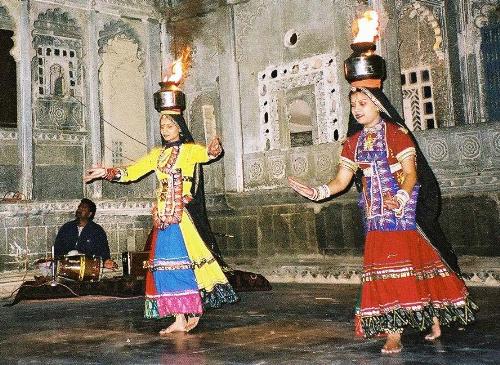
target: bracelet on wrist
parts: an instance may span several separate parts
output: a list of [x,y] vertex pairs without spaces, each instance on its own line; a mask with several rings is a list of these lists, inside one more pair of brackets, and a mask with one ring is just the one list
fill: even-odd
[[121,170],[118,168],[106,168],[106,174],[102,178],[108,181],[118,181],[121,177]]
[[405,190],[401,189],[399,190],[398,190],[395,196],[395,197],[399,204],[398,208],[394,210],[396,217],[401,218],[404,214],[405,207],[409,200],[410,200],[410,196],[409,195]]
[[318,186],[314,188],[313,189],[314,193],[313,194],[312,200],[319,201],[319,200],[323,200],[329,197],[330,197],[331,193],[328,185],[326,184]]

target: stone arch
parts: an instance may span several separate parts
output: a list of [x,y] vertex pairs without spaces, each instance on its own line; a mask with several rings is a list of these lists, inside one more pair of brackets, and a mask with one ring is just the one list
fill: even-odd
[[[146,143],[147,139],[145,94],[146,92],[144,80],[144,59],[139,36],[131,26],[120,19],[109,23],[100,31],[98,40],[100,60],[99,71],[99,91],[100,107],[103,124],[102,130],[103,154],[104,161],[109,165],[127,165],[139,158],[147,152]],[[107,197],[128,195],[143,196],[148,193],[149,187],[145,181],[131,186],[118,186],[109,184],[103,187],[103,196]]]
[[83,73],[82,54],[83,50],[82,35],[82,30],[76,19],[66,12],[59,8],[55,8],[40,12],[33,23],[33,32],[32,45],[35,51],[32,63],[32,84],[35,106],[34,110],[35,128],[78,130],[84,129],[84,115],[81,101],[83,96],[82,85]]
[[33,46],[36,50],[41,46],[49,45],[59,47],[65,47],[73,49],[76,53],[76,58],[81,59],[82,55],[82,31],[76,20],[67,13],[59,8],[51,9],[39,14],[33,25]]
[[408,17],[411,19],[418,17],[420,21],[425,22],[429,25],[434,33],[434,40],[433,49],[436,53],[439,59],[444,59],[443,44],[443,36],[440,22],[439,21],[434,14],[432,10],[428,7],[415,0],[403,7],[400,13],[399,17],[400,21],[403,17]]
[[500,6],[496,3],[485,1],[487,2],[476,2],[472,4],[473,23],[478,30],[488,25],[493,21],[499,21],[494,15],[494,13],[499,11],[498,9]]
[[135,29],[121,19],[109,22],[105,25],[103,29],[99,32],[99,39],[98,41],[99,51],[98,51],[101,56],[106,50],[111,40],[118,38],[121,39],[127,39],[131,41],[137,45],[137,57],[141,62],[141,67],[143,66],[144,58],[144,52],[142,43],[140,38]]
[[416,130],[435,128],[441,126],[449,126],[454,124],[451,111],[449,107],[452,103],[449,94],[450,72],[446,61],[447,53],[443,39],[443,32],[438,15],[434,14],[433,10],[438,12],[443,10],[438,6],[432,8],[414,0],[402,7],[399,16],[399,31],[400,39],[399,56],[400,60],[404,115],[409,127]]

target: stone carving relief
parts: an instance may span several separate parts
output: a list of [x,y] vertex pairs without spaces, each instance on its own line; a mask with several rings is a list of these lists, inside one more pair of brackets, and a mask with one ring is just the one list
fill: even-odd
[[342,145],[338,142],[284,150],[274,150],[266,152],[259,152],[246,155],[244,161],[244,181],[245,189],[249,190],[263,188],[269,188],[282,187],[287,185],[287,176],[299,176],[307,180],[312,184],[318,184],[323,183],[334,176],[338,165],[339,151]]
[[494,124],[475,124],[467,126],[454,127],[454,133],[450,133],[449,129],[437,129],[430,131],[421,131],[415,135],[437,177],[443,191],[497,191],[500,187],[500,177],[498,173],[500,166],[498,156],[500,156],[500,126]]
[[429,139],[428,144],[429,145],[428,150],[428,157],[430,161],[447,161],[449,157],[448,147],[445,139],[441,138],[432,138],[434,139]]
[[[437,177],[444,192],[451,191],[469,192],[480,191],[498,191],[500,187],[500,177],[498,173],[500,166],[500,126],[497,122],[489,124],[476,124],[464,126],[455,126],[452,134],[448,128],[419,131],[415,136]],[[267,152],[254,153],[246,155],[244,163],[245,179],[245,189],[250,190],[264,188],[273,188],[286,186],[286,176],[303,176],[311,185],[323,183],[334,176],[337,168],[340,148],[340,143],[331,143],[287,150],[275,150]]]
[[[74,212],[75,208],[78,204],[78,201],[72,200],[60,200],[47,202],[49,201],[40,202],[32,201],[28,203],[14,204],[3,204],[0,208],[0,214],[4,214],[10,217],[23,216],[35,216],[40,214],[57,213],[63,213]],[[138,216],[143,215],[149,216],[153,205],[151,201],[142,200],[112,201],[106,201],[96,202],[98,211],[100,215],[111,214],[118,212],[122,215]]]
[[418,129],[416,130],[421,130],[420,117],[420,100],[419,95],[417,89],[410,89],[406,90],[403,90],[402,94],[403,94],[405,121],[413,126],[413,130]]
[[407,16],[411,19],[418,17],[420,21],[426,22],[431,26],[435,36],[435,41],[433,45],[433,49],[440,60],[444,59],[442,27],[440,17],[433,12],[438,12],[438,8],[431,8],[427,5],[423,5],[420,1],[415,0],[408,5],[404,7],[400,14],[400,18],[406,16]]
[[282,109],[287,110],[287,94],[294,93],[294,90],[310,86],[314,97],[315,105],[308,105],[315,111],[316,121],[313,127],[313,144],[332,142],[339,140],[345,133],[344,127],[340,125],[337,107],[341,101],[337,91],[338,85],[336,74],[337,65],[333,54],[322,54],[298,61],[277,66],[270,66],[258,74],[259,102],[262,143],[261,150],[272,150],[291,147],[284,138],[282,133],[289,133],[288,129],[282,132],[281,128],[287,128],[286,115],[282,115]]
[[460,154],[464,159],[476,159],[480,156],[481,152],[481,148],[478,134],[460,134],[456,137],[458,137],[458,143]]
[[286,177],[286,165],[284,160],[282,156],[278,156],[274,157],[270,157],[269,160],[271,175],[272,179],[282,179]]
[[500,156],[500,133],[498,132],[494,134],[492,138],[492,143],[493,155],[496,157]]
[[325,154],[319,154],[317,155],[316,156],[316,169],[318,172],[318,174],[328,174],[331,172],[333,165],[333,159],[331,155]]
[[[126,39],[130,40],[138,46],[137,54],[137,58],[143,62],[144,58],[144,52],[141,40],[139,36],[132,26],[131,26],[124,21],[120,19],[109,22],[105,25],[103,29],[99,32],[99,38],[98,42],[99,50],[99,55],[106,51],[106,48],[110,41],[116,38],[122,39]],[[143,65],[141,62],[141,68]]]
[[248,169],[245,170],[247,177],[248,181],[257,181],[255,182],[263,181],[264,176],[264,166],[263,161],[257,159],[255,160],[248,160]]
[[471,3],[471,9],[473,16],[473,22],[475,26],[479,29],[489,24],[492,12],[498,7],[498,0],[472,0]]
[[65,144],[80,145],[84,145],[85,139],[85,135],[71,134],[63,133],[55,132],[57,133],[49,132],[35,132],[32,137],[38,141],[45,141],[43,142],[52,141],[64,142]]
[[35,97],[34,113],[35,117],[35,127],[45,129],[84,130],[82,103],[81,99],[82,95],[81,81],[82,77],[82,65],[81,61],[82,53],[81,29],[73,18],[59,8],[40,14],[34,23],[33,40],[33,46],[36,51],[36,56],[33,60],[32,66],[33,84],[33,93]]
[[291,159],[291,170],[293,175],[302,176],[303,176],[307,175],[308,169],[308,164],[307,157],[302,155],[297,155],[299,156],[292,156]]
[[16,131],[6,130],[0,130],[0,141],[6,141],[13,140],[17,140],[18,136],[18,134]]
[[403,106],[404,118],[410,130],[432,129],[437,127],[435,107],[436,104],[434,98],[435,91],[432,78],[432,71],[430,67],[426,65],[409,69],[401,69],[401,82],[403,98]]

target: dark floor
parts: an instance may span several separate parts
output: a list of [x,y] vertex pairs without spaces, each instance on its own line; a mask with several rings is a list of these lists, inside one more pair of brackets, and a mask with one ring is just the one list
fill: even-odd
[[471,292],[481,308],[478,321],[463,331],[445,329],[441,340],[434,344],[424,342],[421,334],[411,330],[404,333],[404,351],[397,355],[381,355],[379,351],[383,340],[364,340],[353,337],[352,308],[359,290],[359,286],[339,285],[322,285],[276,284],[272,292],[241,293],[241,303],[207,313],[193,333],[185,334],[180,333],[161,339],[156,333],[166,325],[166,321],[145,320],[142,316],[143,302],[142,298],[118,299],[81,297],[73,299],[31,302],[22,302],[13,307],[0,309],[0,364],[233,364],[500,364],[500,317],[497,310],[500,288],[472,288]]

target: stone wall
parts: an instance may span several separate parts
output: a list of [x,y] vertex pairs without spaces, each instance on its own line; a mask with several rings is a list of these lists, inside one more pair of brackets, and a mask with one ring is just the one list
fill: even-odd
[[[289,189],[269,189],[270,181],[285,188],[286,180],[271,180],[275,171],[272,164],[266,163],[266,155],[262,155],[259,176],[263,176],[262,185],[266,185],[268,189],[250,189],[244,194],[226,194],[227,209],[214,207],[211,218],[214,230],[235,237],[226,237],[220,245],[228,254],[246,256],[256,255],[265,260],[268,255],[324,253],[329,254],[362,254],[363,236],[360,224],[361,218],[356,205],[356,192],[350,191],[345,195],[321,204],[309,202],[291,193]],[[500,178],[500,124],[480,124],[476,125],[416,132],[416,137],[440,183],[443,196],[441,220],[444,231],[459,254],[490,256],[499,256],[500,226],[500,202],[499,198]],[[329,176],[315,177],[316,165],[306,163],[301,178],[314,184],[327,182]],[[340,146],[333,145],[329,151],[325,146],[321,152],[312,153],[313,158],[323,153],[334,159]],[[289,176],[295,172],[292,164],[288,163],[282,175]],[[306,152],[299,152],[305,161],[311,161]]]
[[17,65],[17,121],[12,121],[17,127],[0,129],[0,195],[17,190],[29,199],[45,200],[74,199],[86,195],[95,198],[125,196],[148,198],[153,184],[152,179],[145,179],[132,187],[103,191],[101,183],[85,186],[81,180],[83,170],[90,165],[108,163],[125,164],[135,160],[159,141],[156,131],[158,117],[154,111],[152,98],[157,77],[161,74],[160,29],[159,15],[149,0],[131,1],[99,0],[90,2],[79,0],[50,1],[40,0],[0,0],[0,28],[12,31],[13,48],[4,53],[10,54]]
[[[362,255],[362,240],[355,192],[321,204],[308,202],[291,192],[285,179],[292,174],[312,184],[323,183],[335,174],[341,142],[345,134],[349,107],[345,97],[349,88],[342,75],[342,61],[349,56],[350,24],[355,15],[366,7],[367,1],[322,0],[306,7],[303,0],[198,1],[88,0],[0,0],[0,25],[13,31],[14,47],[10,51],[18,64],[18,128],[0,130],[0,194],[19,189],[29,200],[19,203],[0,202],[0,271],[20,270],[26,262],[48,255],[57,227],[72,217],[78,199],[84,195],[98,202],[97,222],[106,226],[114,256],[127,249],[142,249],[150,224],[149,210],[153,177],[147,178],[137,185],[101,184],[84,185],[80,180],[84,167],[118,157],[134,159],[158,142],[158,117],[151,102],[162,68],[186,46],[192,47],[192,64],[183,87],[188,103],[185,116],[197,141],[204,142],[215,133],[222,136],[225,152],[224,160],[206,166],[206,187],[210,218],[224,254],[234,258],[252,257],[264,262],[270,257],[287,257],[292,263],[302,255]],[[459,253],[498,257],[500,125],[487,117],[481,67],[480,28],[489,22],[492,0],[455,0],[452,5],[426,1],[372,1],[380,12],[384,29],[378,51],[388,61],[388,74],[384,89],[396,106],[402,106],[399,59],[404,67],[432,63],[436,107],[437,129],[416,132],[417,137],[444,190],[442,225]],[[312,128],[310,137],[292,145],[290,121],[297,105],[302,105],[300,117]],[[122,137],[127,149],[112,141],[122,133],[109,130],[110,122],[139,141],[133,150],[130,137]],[[419,31],[404,42],[399,55],[398,31],[407,34],[414,28]],[[421,42],[422,58],[412,57],[411,42]],[[112,78],[129,72],[135,76],[126,81]],[[133,123],[124,121],[130,113]]]
[[[230,257],[252,258],[261,263],[265,262],[268,258],[284,255],[289,257],[312,254],[333,255],[348,255],[361,256],[363,252],[363,235],[360,215],[354,192],[349,192],[346,197],[339,198],[322,204],[307,203],[290,194],[268,193],[248,196],[228,197],[228,203],[236,207],[232,209],[214,210],[209,213],[213,231],[225,235],[219,239],[221,250]],[[443,197],[440,222],[447,237],[459,255],[470,255],[499,257],[500,253],[498,244],[500,237],[500,194],[496,192],[459,195],[447,195]],[[282,202],[274,205],[268,203],[279,195]]]

